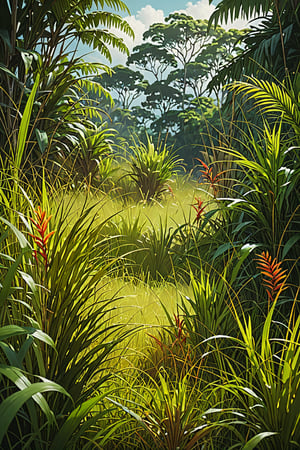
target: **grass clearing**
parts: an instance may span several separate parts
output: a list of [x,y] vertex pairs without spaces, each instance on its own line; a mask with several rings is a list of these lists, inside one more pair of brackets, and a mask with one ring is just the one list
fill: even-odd
[[162,327],[170,326],[166,315],[166,311],[172,318],[177,312],[177,305],[179,302],[181,293],[187,295],[190,291],[190,287],[186,285],[177,286],[170,283],[158,283],[150,285],[140,280],[135,279],[126,281],[121,278],[110,278],[106,277],[102,281],[105,287],[105,293],[106,297],[117,298],[114,304],[115,309],[111,313],[111,323],[125,324],[127,329],[134,332],[120,344],[118,354],[121,349],[121,358],[119,361],[119,369],[132,363],[137,355],[144,353],[149,346],[152,346],[153,342],[149,334],[157,336]]

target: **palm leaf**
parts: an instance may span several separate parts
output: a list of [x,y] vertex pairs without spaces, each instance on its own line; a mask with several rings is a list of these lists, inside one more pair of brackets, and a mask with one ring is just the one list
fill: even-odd
[[[209,19],[208,28],[210,28],[212,24],[216,25],[223,21],[227,22],[230,20],[232,22],[237,19],[241,18],[249,20],[253,15],[257,16],[261,14],[267,14],[271,7],[273,2],[270,0],[260,1],[262,0],[223,0],[218,3],[215,10]],[[212,3],[213,0],[210,0],[209,3]]]
[[229,86],[229,90],[235,90],[236,93],[241,93],[249,99],[254,100],[256,106],[262,108],[263,112],[280,114],[286,122],[290,124],[299,135],[300,131],[300,112],[298,99],[295,98],[292,91],[288,90],[283,84],[279,84],[272,82],[261,80],[251,77],[251,81],[245,82],[237,81]]

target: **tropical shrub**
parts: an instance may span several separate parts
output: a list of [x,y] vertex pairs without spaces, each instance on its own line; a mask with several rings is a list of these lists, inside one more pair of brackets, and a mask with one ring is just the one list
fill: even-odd
[[135,442],[137,446],[144,446],[159,449],[186,449],[199,448],[210,443],[211,435],[217,422],[207,420],[207,415],[217,416],[220,410],[209,408],[212,389],[210,385],[203,386],[200,378],[194,377],[189,373],[172,380],[163,368],[159,372],[157,381],[148,376],[147,382],[138,386],[130,387],[135,391],[131,394],[136,398],[134,402],[123,404],[113,398],[109,399],[133,419],[138,425]]
[[270,449],[277,448],[283,449],[298,448],[300,439],[299,406],[300,399],[299,394],[300,373],[299,346],[299,331],[300,317],[292,310],[286,325],[282,323],[274,322],[273,318],[276,307],[276,299],[267,316],[260,339],[255,340],[253,334],[251,317],[236,318],[241,334],[241,339],[233,339],[236,345],[246,353],[245,365],[242,372],[240,366],[237,371],[235,365],[230,362],[230,377],[233,379],[222,387],[235,395],[237,402],[237,407],[242,419],[249,429],[249,439],[244,449],[259,448]]
[[[42,356],[42,351],[49,347],[56,353],[55,344],[49,335],[42,330],[32,307],[37,299],[38,286],[29,273],[24,272],[24,268],[30,261],[32,250],[30,245],[25,236],[4,218],[0,218],[1,224],[1,278],[0,305],[1,309],[0,320],[0,393],[1,401],[0,412],[1,420],[0,445],[4,448],[13,448],[17,445],[24,447],[34,445],[34,448],[39,448],[55,427],[58,409],[54,409],[50,398],[44,394],[48,392],[56,392],[64,402],[67,396],[71,401],[71,397],[62,386],[45,378],[46,364]],[[18,251],[16,256],[9,255],[9,247],[10,233],[16,238],[18,243]]]
[[142,200],[150,201],[155,199],[160,200],[163,194],[170,191],[169,183],[171,182],[171,177],[178,171],[181,166],[181,161],[176,155],[172,153],[172,149],[168,148],[166,143],[159,143],[156,149],[150,137],[147,135],[147,141],[146,145],[141,142],[136,143],[131,148],[132,153],[128,175],[135,183]]
[[102,126],[97,126],[92,123],[90,128],[84,128],[79,138],[79,143],[73,148],[71,152],[62,152],[60,163],[63,171],[67,171],[67,175],[74,186],[79,187],[84,184],[90,189],[91,187],[104,189],[111,187],[113,183],[112,178],[112,174],[114,170],[113,160],[114,156],[113,145],[113,138],[115,135],[115,130],[106,128]]

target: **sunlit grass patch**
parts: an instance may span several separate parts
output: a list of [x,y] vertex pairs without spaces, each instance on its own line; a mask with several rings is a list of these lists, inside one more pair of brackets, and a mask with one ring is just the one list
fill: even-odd
[[[150,285],[140,280],[134,279],[125,281],[123,278],[110,278],[106,277],[101,282],[105,288],[106,296],[119,299],[113,302],[115,310],[111,311],[111,324],[120,323],[126,325],[127,329],[131,331],[131,335],[118,346],[118,352],[120,352],[124,361],[129,357],[135,358],[138,354],[142,354],[149,346],[153,345],[153,341],[149,335],[157,336],[162,327],[170,327],[166,313],[173,317],[177,312],[177,306],[179,302],[181,294],[189,295],[190,287],[183,284],[179,286],[171,283],[158,283]],[[128,364],[123,361],[121,365]]]
[[113,190],[109,193],[96,192],[92,195],[87,196],[84,192],[75,194],[69,193],[63,195],[63,201],[67,204],[72,202],[72,211],[76,216],[76,210],[80,211],[83,207],[86,208],[97,205],[93,211],[96,220],[100,222],[112,218],[116,222],[120,221],[125,217],[133,220],[141,216],[141,222],[151,222],[154,226],[159,225],[160,219],[169,226],[180,225],[189,221],[194,216],[194,212],[191,207],[194,201],[194,197],[201,195],[204,201],[209,202],[210,198],[203,189],[199,190],[200,186],[196,181],[192,180],[187,181],[183,178],[179,177],[174,183],[169,193],[165,195],[163,199],[150,202],[142,201],[136,201],[128,202],[124,207],[123,194],[118,192],[118,190]]

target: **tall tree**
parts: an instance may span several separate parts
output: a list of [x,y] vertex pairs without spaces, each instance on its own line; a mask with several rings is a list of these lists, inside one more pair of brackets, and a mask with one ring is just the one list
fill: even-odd
[[148,72],[153,75],[156,81],[161,81],[165,78],[165,73],[170,70],[171,67],[177,67],[177,63],[174,55],[169,53],[167,49],[161,46],[154,44],[150,42],[147,42],[135,47],[132,52],[127,61],[128,66],[132,64],[140,69]]
[[146,96],[146,101],[142,103],[143,106],[152,110],[156,111],[160,111],[161,115],[166,113],[172,109],[176,109],[181,99],[181,94],[179,90],[171,86],[165,81],[160,82],[156,81],[150,85],[149,85],[145,92]]
[[203,20],[197,20],[192,17],[182,13],[172,13],[165,20],[166,23],[157,23],[150,26],[149,30],[144,33],[144,39],[150,39],[155,44],[167,50],[175,59],[178,65],[183,71],[182,96],[182,109],[184,109],[186,91],[187,87],[187,65],[192,62],[202,49],[211,41],[213,36],[217,36],[220,32],[222,28],[211,29],[209,33],[207,31],[207,21]]
[[131,107],[133,102],[144,93],[149,84],[147,80],[145,80],[143,76],[140,72],[131,70],[130,68],[120,65],[113,67],[113,74],[105,74],[99,79],[95,79],[101,81],[104,87],[117,95],[117,101],[119,106],[124,109],[127,109]]

